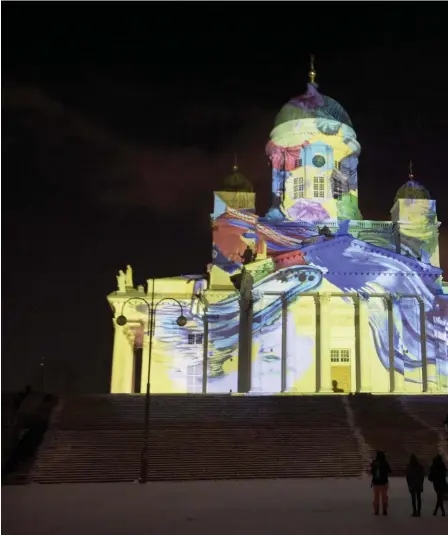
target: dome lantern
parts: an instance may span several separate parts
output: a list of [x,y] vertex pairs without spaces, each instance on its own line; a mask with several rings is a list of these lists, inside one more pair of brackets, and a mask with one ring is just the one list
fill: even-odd
[[234,164],[232,167],[232,173],[224,179],[224,186],[223,191],[240,192],[251,193],[254,191],[251,182],[243,174],[239,172],[236,155],[235,154],[234,160]]
[[396,194],[395,198],[395,202],[400,199],[423,199],[430,200],[431,198],[429,191],[419,182],[414,178],[412,161],[410,161],[409,166],[409,170],[408,181],[399,188]]

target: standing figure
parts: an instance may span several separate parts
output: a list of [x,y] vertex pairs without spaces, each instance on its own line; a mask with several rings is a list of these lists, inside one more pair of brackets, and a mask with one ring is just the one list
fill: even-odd
[[126,287],[133,287],[133,274],[132,267],[129,265],[127,265],[126,272]]
[[445,516],[445,511],[443,502],[444,494],[446,490],[446,478],[447,470],[441,455],[437,455],[433,460],[430,470],[428,478],[433,484],[434,490],[436,494],[437,498],[436,505],[433,515],[436,516],[439,508],[440,508],[443,516]]
[[121,269],[117,277],[117,288],[119,293],[125,293],[126,291],[126,275]]
[[248,245],[245,250],[242,256],[241,254],[240,256],[244,265],[254,262],[256,259],[256,253],[255,255],[253,251]]
[[381,501],[383,514],[385,517],[388,513],[388,485],[389,481],[388,478],[391,473],[391,471],[384,452],[378,451],[374,460],[371,465],[371,470],[372,480],[371,485],[374,490],[374,499],[373,503],[375,516],[379,514],[380,501]]
[[421,515],[421,495],[423,491],[424,477],[424,469],[415,455],[412,454],[406,469],[406,479],[411,496],[413,512],[411,516],[416,517]]
[[446,432],[448,433],[448,412],[447,414],[444,421],[444,427]]

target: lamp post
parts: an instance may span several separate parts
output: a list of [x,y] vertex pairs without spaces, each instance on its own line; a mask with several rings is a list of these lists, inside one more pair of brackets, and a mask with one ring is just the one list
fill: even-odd
[[155,279],[153,279],[151,302],[150,304],[145,298],[139,297],[132,297],[123,303],[120,316],[116,320],[118,325],[123,326],[128,322],[127,318],[122,314],[127,303],[137,300],[143,301],[147,305],[148,311],[149,342],[148,357],[148,365],[146,391],[145,400],[144,423],[144,438],[141,459],[141,471],[139,483],[147,483],[148,453],[148,446],[150,422],[150,378],[151,368],[152,346],[153,337],[155,330],[155,321],[157,306],[162,302],[168,300],[174,301],[179,305],[181,314],[175,322],[181,327],[186,326],[187,320],[183,314],[183,309],[181,303],[176,299],[170,297],[161,299],[154,306]]

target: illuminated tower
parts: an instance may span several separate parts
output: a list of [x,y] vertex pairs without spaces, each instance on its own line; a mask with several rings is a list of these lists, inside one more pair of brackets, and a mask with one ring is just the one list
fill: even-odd
[[398,189],[395,199],[394,205],[391,211],[396,249],[398,253],[417,258],[422,261],[440,267],[438,239],[438,229],[441,223],[437,220],[436,201],[431,199],[429,192],[424,186],[414,179],[412,168],[412,162],[410,162],[408,181]]
[[358,203],[357,167],[360,148],[349,116],[339,103],[319,92],[314,67],[314,59],[312,55],[307,90],[304,95],[291,99],[281,110],[277,116],[266,150],[272,164],[272,206],[267,215],[269,219],[315,222],[336,219],[361,219]]
[[237,164],[237,160],[235,155],[234,163],[231,174],[226,177],[223,182],[223,189],[214,193],[215,201],[214,203],[215,211],[224,205],[232,209],[241,210],[255,211],[255,194],[251,183],[243,174],[239,172],[239,168]]
[[[255,213],[255,201],[256,195],[249,180],[240,172],[235,158],[232,173],[225,178],[222,190],[214,192],[214,210],[211,216],[213,235],[213,264],[225,269],[230,268],[229,261],[239,263],[247,247],[256,252],[256,226],[258,219]],[[236,226],[235,221],[239,222]]]

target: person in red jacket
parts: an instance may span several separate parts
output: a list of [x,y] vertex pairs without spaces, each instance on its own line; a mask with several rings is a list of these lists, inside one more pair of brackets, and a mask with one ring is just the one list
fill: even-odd
[[388,491],[389,475],[391,474],[391,470],[386,458],[385,453],[381,451],[378,451],[374,460],[371,465],[371,470],[372,480],[371,485],[374,490],[374,499],[373,503],[374,509],[374,514],[378,515],[379,513],[380,501],[382,505],[383,516],[388,514]]

